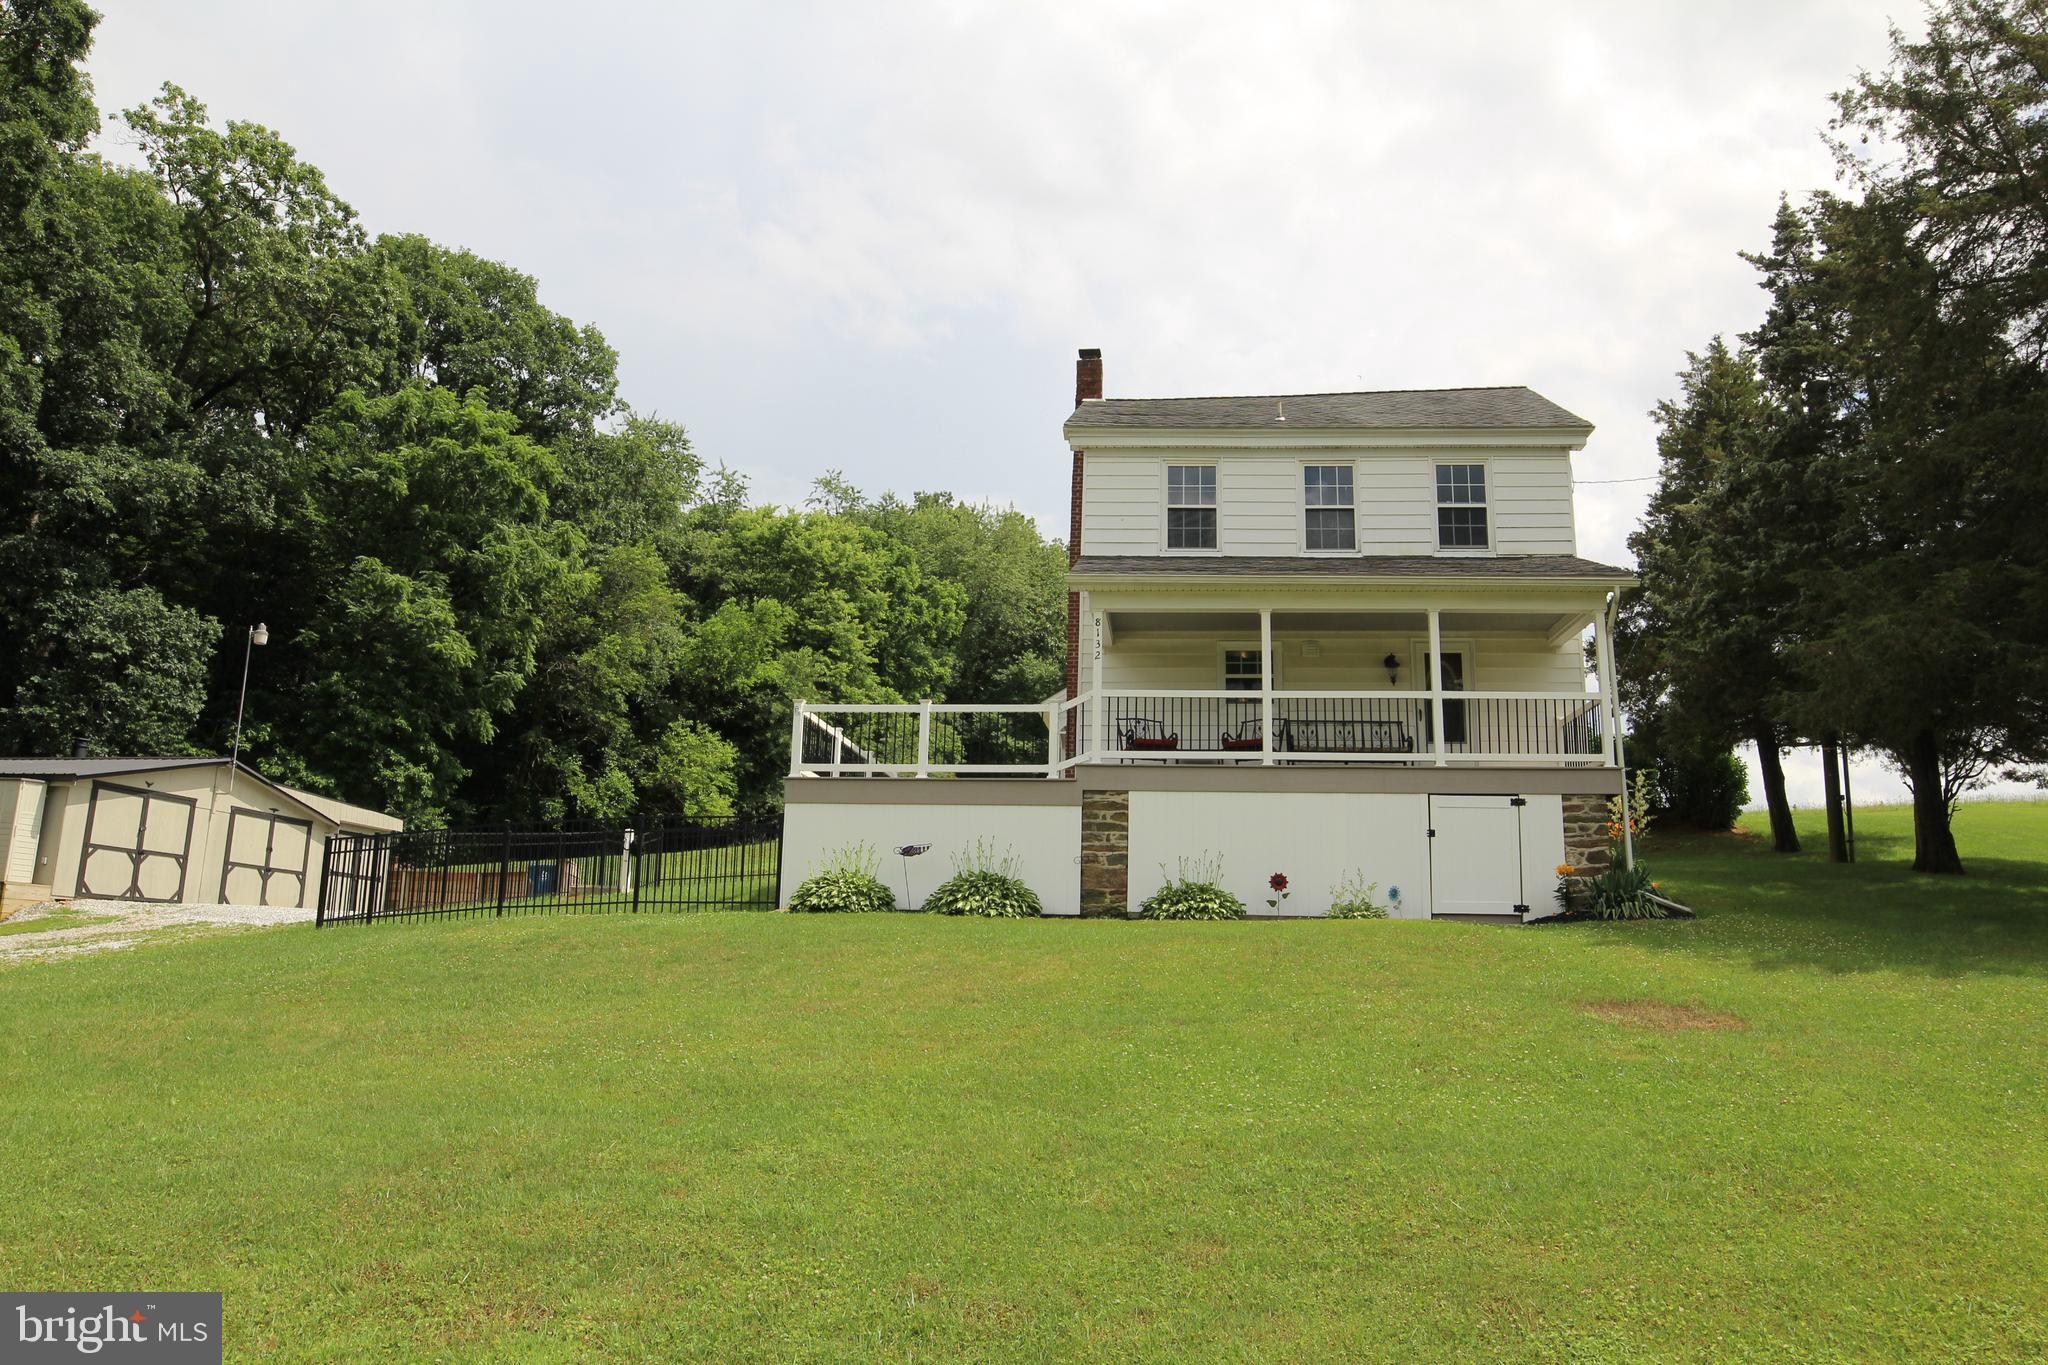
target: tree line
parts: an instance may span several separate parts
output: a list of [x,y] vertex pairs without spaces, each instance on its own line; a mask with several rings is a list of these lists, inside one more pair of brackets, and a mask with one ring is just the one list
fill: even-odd
[[371,235],[315,168],[266,127],[212,118],[176,85],[119,117],[145,165],[120,166],[91,150],[101,120],[82,66],[98,16],[77,0],[7,0],[0,18],[0,752],[29,755],[226,753],[250,623],[271,630],[250,671],[242,748],[269,776],[422,821],[724,813],[777,803],[793,698],[1041,700],[1061,685],[1065,553],[1022,514],[930,494],[868,498],[835,474],[802,510],[750,506],[743,477],[700,458],[683,428],[622,401],[615,354],[598,331],[547,310],[528,275],[415,234]]
[[[1754,330],[1688,355],[1676,396],[1656,407],[1661,479],[1632,545],[1643,581],[1625,604],[1618,640],[1626,708],[1669,767],[1698,769],[1744,740],[1756,744],[1775,848],[1797,851],[1780,759],[1788,745],[1819,744],[1830,767],[1839,752],[1873,751],[1898,768],[1913,791],[1916,870],[1962,872],[1951,824],[1957,799],[1989,778],[2048,761],[2048,142],[2048,5],[2039,0],[1948,0],[1931,8],[1924,41],[1892,30],[1889,63],[1838,94],[1829,134],[1840,187],[1780,202],[1767,248],[1749,254],[1768,302]],[[1839,856],[1839,804],[1830,800],[1831,842]]]

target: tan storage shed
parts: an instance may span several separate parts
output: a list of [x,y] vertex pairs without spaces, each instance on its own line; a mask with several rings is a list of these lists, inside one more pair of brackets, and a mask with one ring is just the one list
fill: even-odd
[[384,832],[403,828],[397,818],[276,784],[249,767],[221,757],[177,758],[0,759],[0,919],[20,905],[68,899],[121,899],[168,903],[221,903],[314,908],[328,836],[338,833]]

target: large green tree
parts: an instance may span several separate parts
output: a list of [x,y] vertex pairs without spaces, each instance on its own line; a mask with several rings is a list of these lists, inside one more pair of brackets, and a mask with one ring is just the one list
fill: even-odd
[[1801,548],[1776,516],[1784,483],[1769,456],[1776,420],[1751,355],[1717,338],[1679,373],[1680,397],[1660,403],[1653,413],[1659,428],[1660,477],[1640,527],[1629,539],[1643,581],[1625,610],[1619,658],[1631,680],[1623,695],[1641,715],[1656,714],[1667,744],[1681,750],[1722,749],[1744,739],[1756,745],[1775,849],[1789,853],[1800,849],[1785,790],[1781,753],[1788,739],[1788,694],[1796,685],[1788,666],[1784,616],[1797,591],[1792,576]]

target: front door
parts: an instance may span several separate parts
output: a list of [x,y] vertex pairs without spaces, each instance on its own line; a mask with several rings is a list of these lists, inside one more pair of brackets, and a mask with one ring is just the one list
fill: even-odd
[[1524,910],[1521,805],[1511,796],[1437,796],[1430,797],[1430,849],[1433,915],[1517,915]]
[[[1442,653],[1441,686],[1446,693],[1466,691],[1468,660],[1465,651],[1447,649]],[[1444,728],[1447,747],[1466,744],[1468,737],[1466,702],[1446,699],[1443,704]],[[1427,688],[1432,659],[1425,645],[1419,648],[1419,671],[1423,686]],[[1433,737],[1433,719],[1425,701],[1422,730],[1426,738]]]

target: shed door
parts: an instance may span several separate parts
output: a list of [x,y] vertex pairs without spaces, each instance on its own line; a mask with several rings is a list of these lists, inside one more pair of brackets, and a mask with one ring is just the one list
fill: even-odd
[[1480,914],[1517,915],[1524,909],[1521,808],[1516,797],[1504,796],[1434,796],[1430,797],[1432,909],[1434,915]]
[[242,809],[230,811],[222,872],[221,901],[227,904],[276,906],[304,906],[312,837],[312,823],[275,814]]
[[197,800],[104,782],[94,782],[90,796],[76,891],[79,896],[177,903],[183,897]]

